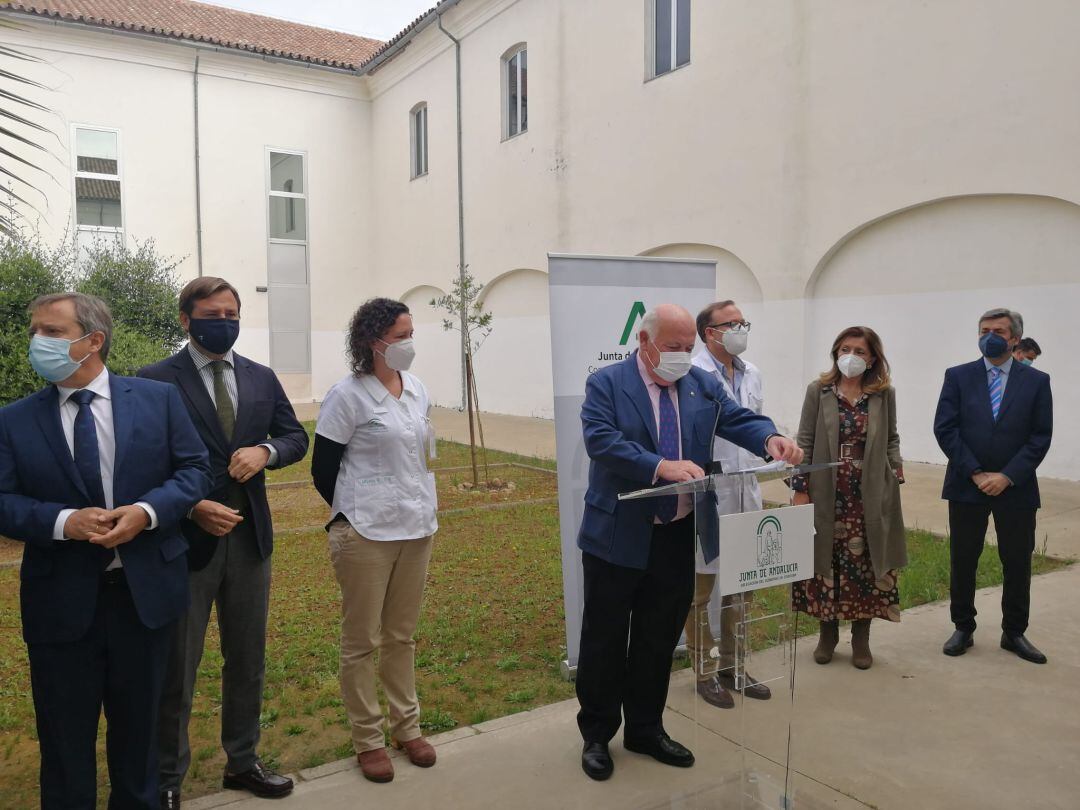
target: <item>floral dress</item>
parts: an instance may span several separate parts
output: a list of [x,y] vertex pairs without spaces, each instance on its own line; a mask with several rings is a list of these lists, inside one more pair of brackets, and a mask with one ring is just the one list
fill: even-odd
[[[817,573],[812,579],[793,583],[792,592],[793,609],[814,616],[823,621],[872,619],[877,618],[899,622],[900,618],[897,569],[889,570],[879,580],[875,575],[867,542],[861,487],[862,460],[844,459],[836,474],[835,523],[831,571],[827,577]],[[839,407],[839,443],[854,445],[852,456],[862,457],[865,446],[870,404],[864,393],[854,405],[836,390]],[[806,492],[806,480],[792,482],[797,490]]]

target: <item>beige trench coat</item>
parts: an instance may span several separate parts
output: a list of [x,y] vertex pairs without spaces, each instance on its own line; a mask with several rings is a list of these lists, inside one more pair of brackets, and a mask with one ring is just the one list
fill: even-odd
[[[896,404],[895,389],[891,387],[868,396],[869,414],[861,483],[868,546],[875,574],[879,579],[887,571],[904,567],[907,563],[906,536],[902,514],[899,482],[894,471],[902,466],[896,422]],[[813,464],[838,461],[839,429],[839,406],[835,392],[814,381],[808,386],[796,442]],[[815,509],[815,572],[827,577],[831,573],[835,518],[835,473],[823,472],[809,475],[809,494]]]

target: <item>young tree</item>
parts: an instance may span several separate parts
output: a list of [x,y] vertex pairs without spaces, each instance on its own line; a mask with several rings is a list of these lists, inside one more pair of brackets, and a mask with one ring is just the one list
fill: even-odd
[[444,330],[457,331],[461,334],[465,368],[465,397],[468,416],[472,473],[474,487],[479,485],[476,438],[478,432],[483,458],[485,481],[488,477],[488,468],[477,394],[473,358],[492,331],[492,313],[485,311],[479,297],[484,285],[477,282],[466,266],[465,271],[453,281],[450,293],[431,300],[430,305],[448,313],[450,317],[443,318],[442,323]]

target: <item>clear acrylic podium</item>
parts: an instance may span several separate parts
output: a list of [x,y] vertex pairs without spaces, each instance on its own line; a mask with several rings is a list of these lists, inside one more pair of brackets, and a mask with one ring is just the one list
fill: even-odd
[[[669,793],[670,801],[656,806],[718,810],[812,810],[826,805],[799,791],[792,759],[792,726],[795,704],[797,617],[791,610],[790,571],[770,585],[769,572],[784,572],[793,566],[782,561],[801,558],[796,579],[813,577],[813,506],[783,508],[785,531],[779,532],[779,522],[767,517],[778,510],[744,513],[741,508],[744,478],[755,475],[760,482],[810,473],[829,474],[836,464],[785,466],[774,464],[749,470],[712,474],[702,479],[621,494],[620,500],[687,494],[694,496],[695,536],[710,535],[720,553],[721,575],[717,576],[707,616],[701,622],[702,655],[689,652],[690,668],[672,675],[667,708],[689,722],[689,738],[683,724],[678,735],[672,727],[668,732],[695,752],[696,767],[707,771],[683,782],[685,789]],[[697,694],[698,676],[718,675],[736,700],[733,710],[714,707]],[[740,509],[728,518],[707,519],[706,509],[718,510],[712,492],[735,484],[740,488]],[[744,565],[765,573],[760,581],[745,573],[740,581],[732,576],[731,566]],[[772,697],[764,701],[746,695],[746,687],[755,683],[768,687]],[[770,586],[778,590],[760,594],[753,592]],[[730,594],[731,599],[721,608],[721,597]],[[721,628],[731,628],[726,640]]]

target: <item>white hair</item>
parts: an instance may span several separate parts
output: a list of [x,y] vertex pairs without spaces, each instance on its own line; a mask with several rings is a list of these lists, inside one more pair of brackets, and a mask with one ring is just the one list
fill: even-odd
[[660,315],[657,309],[653,308],[643,316],[641,324],[641,330],[646,332],[651,340],[655,340],[659,333],[660,319]]

